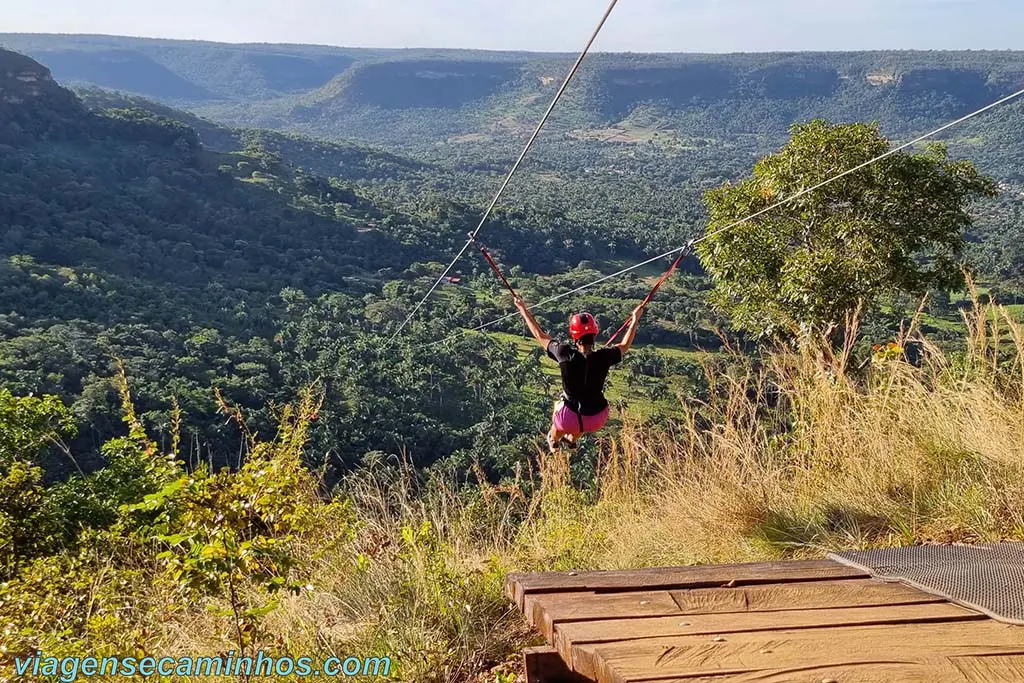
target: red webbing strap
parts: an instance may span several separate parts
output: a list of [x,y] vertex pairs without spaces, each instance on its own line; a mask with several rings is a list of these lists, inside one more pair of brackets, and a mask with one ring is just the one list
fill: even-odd
[[494,260],[484,246],[477,241],[470,234],[470,236],[474,243],[483,255],[494,272],[514,297],[517,296],[516,291],[508,281]]
[[[693,242],[690,242],[682,249],[677,257],[670,266],[660,278],[638,307],[641,308],[647,305],[660,288],[668,279],[672,275],[693,246]],[[623,324],[605,343],[605,346],[610,346],[628,326],[633,318],[629,317]]]

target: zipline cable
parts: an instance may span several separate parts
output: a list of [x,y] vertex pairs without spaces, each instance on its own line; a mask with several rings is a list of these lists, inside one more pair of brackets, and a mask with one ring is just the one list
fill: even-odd
[[514,297],[518,297],[518,293],[510,283],[493,258],[483,244],[479,243],[475,238],[471,236],[471,241],[475,243],[477,247],[495,274],[503,284]]
[[[696,243],[696,240],[691,240],[678,254],[668,269],[663,273],[649,292],[637,307],[637,309],[642,309],[646,307],[657,293],[661,287],[674,273]],[[632,322],[632,316],[631,315],[603,345],[610,347]]]
[[[1024,95],[1024,88],[1018,91],[886,152],[870,160],[849,169],[811,187],[800,191],[757,212],[690,241],[684,246],[675,248],[566,292],[543,300],[526,308],[532,310],[542,307],[591,288],[607,281],[621,276],[666,257],[680,254],[700,243],[794,201],[855,172],[863,169],[932,137]],[[481,331],[520,314],[516,312],[501,317],[468,330],[461,330],[440,340],[427,344],[425,349],[450,341],[467,332]]]
[[389,340],[388,346],[393,342],[473,243],[476,236],[482,228],[538,137],[551,114],[571,82],[617,4],[619,0],[611,0],[601,19],[545,112],[527,143],[487,208],[475,230],[470,234],[469,239],[433,285],[411,311]]
[[[541,307],[568,297],[605,282],[616,278],[669,256],[677,254],[687,247],[676,247],[669,251],[650,258],[642,262],[626,268],[569,291],[545,299],[531,306],[527,306],[528,311]],[[506,320],[519,316],[519,312],[514,312],[468,330],[461,330],[446,338],[428,344],[423,347],[428,348],[450,341],[467,332],[473,332],[480,331]]]
[[1024,88],[1012,94],[932,131],[888,151],[870,160],[849,169],[841,173],[776,203],[749,216],[698,238],[695,243],[701,242],[756,218],[826,186],[840,179],[865,168],[915,145],[921,142],[1023,95]]

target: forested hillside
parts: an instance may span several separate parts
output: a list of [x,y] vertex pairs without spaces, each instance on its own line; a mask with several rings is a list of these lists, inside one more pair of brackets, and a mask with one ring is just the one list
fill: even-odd
[[[329,180],[293,169],[275,153],[254,145],[230,154],[205,150],[191,128],[140,109],[116,109],[94,114],[52,80],[43,66],[5,51],[0,60],[0,178],[0,219],[5,227],[0,270],[0,377],[16,393],[54,393],[71,405],[82,429],[72,450],[85,458],[118,428],[120,406],[111,383],[115,358],[123,359],[144,419],[158,430],[166,427],[173,395],[189,417],[193,460],[238,440],[238,434],[210,420],[216,411],[213,387],[218,385],[229,399],[254,411],[254,425],[266,424],[267,404],[322,375],[339,377],[332,389],[339,397],[325,431],[344,428],[350,448],[332,437],[329,456],[339,465],[390,441],[395,448],[409,430],[423,432],[419,454],[427,461],[471,442],[454,436],[462,423],[471,423],[486,409],[468,404],[440,430],[402,394],[379,399],[405,417],[399,425],[388,424],[386,405],[361,406],[362,417],[349,413],[340,395],[388,393],[386,383],[406,381],[379,355],[378,342],[359,338],[385,321],[391,306],[380,285],[413,263],[439,257],[451,247],[441,223],[376,204],[342,180]],[[393,167],[394,157],[360,154],[352,170]],[[449,377],[453,399],[467,383],[456,366]],[[447,228],[457,236],[464,226],[453,221]],[[350,420],[367,422],[361,433]]]
[[[212,439],[234,439],[208,422],[215,409],[211,385],[234,389],[232,398],[263,415],[267,398],[284,397],[345,353],[305,350],[301,359],[284,343],[312,325],[334,340],[364,332],[371,347],[383,341],[372,335],[404,318],[404,312],[451,252],[478,220],[479,208],[514,148],[512,141],[487,152],[482,142],[453,159],[437,154],[430,163],[345,142],[325,142],[284,133],[228,127],[148,100],[91,89],[78,98],[56,84],[44,67],[10,52],[4,53],[4,209],[7,222],[2,273],[6,300],[0,367],[17,391],[54,392],[70,401],[93,435],[79,447],[100,443],[116,423],[117,401],[110,391],[111,357],[127,358],[143,411],[154,424],[165,424],[172,393],[197,418],[194,450],[205,450]],[[674,246],[701,231],[701,192],[740,175],[768,138],[742,137],[671,145],[654,133],[647,143],[615,147],[607,142],[556,137],[531,168],[532,180],[515,186],[486,229],[487,241],[512,273],[547,275],[530,286],[538,297],[556,293],[622,264]],[[1012,183],[1000,199],[981,208],[973,260],[1004,292],[1015,296],[1024,257],[1019,245],[1020,206]],[[701,302],[706,282],[681,280],[641,339],[685,349],[717,348],[716,320]],[[472,287],[445,287],[440,326],[488,321],[508,311],[482,262],[469,260],[456,273],[475,277]],[[628,282],[610,283],[583,300],[610,330],[645,290]],[[319,430],[333,438],[330,457],[349,463],[379,438],[376,427],[359,437],[342,419]],[[477,416],[447,426],[449,436],[418,441],[426,462],[470,442],[456,435]],[[978,124],[982,138],[1013,142],[1014,111],[1007,109]],[[352,391],[376,392],[380,378],[352,373],[345,378]],[[963,139],[983,169],[1004,167],[975,140]],[[639,383],[640,396],[672,396],[662,385]],[[322,306],[344,316],[327,333]],[[410,427],[388,437],[393,448],[421,428]],[[549,315],[554,322],[579,302],[568,301]],[[437,424],[428,420],[421,429],[436,435]],[[405,404],[395,414],[421,413]],[[683,269],[700,272],[690,260]]]
[[[56,394],[71,406],[80,430],[71,450],[87,464],[96,460],[98,446],[119,430],[120,401],[112,383],[118,358],[123,361],[143,420],[158,434],[167,434],[174,400],[184,409],[189,459],[223,458],[237,445],[237,431],[219,422],[214,388],[249,412],[257,429],[272,425],[271,403],[287,400],[317,378],[326,383],[328,398],[312,436],[314,459],[338,473],[370,452],[407,449],[419,464],[476,457],[500,471],[529,449],[544,420],[546,394],[553,381],[508,343],[414,350],[417,344],[507,313],[507,305],[483,261],[468,260],[458,272],[466,281],[440,291],[437,313],[414,325],[393,349],[384,348],[389,332],[479,218],[476,209],[443,194],[460,176],[402,157],[348,144],[326,143],[272,132],[232,130],[159,105],[98,92],[86,93],[84,102],[54,82],[45,67],[14,53],[2,52],[0,92],[0,215],[5,231],[0,269],[0,380],[16,394]],[[540,297],[596,273],[594,267],[646,254],[640,234],[599,230],[544,206],[497,212],[489,227],[497,257]],[[680,294],[645,331],[645,340],[716,347],[714,333],[693,324],[710,319],[699,298],[700,282],[679,280]],[[595,290],[591,306],[611,329],[643,293],[645,285],[626,281]],[[651,389],[638,371],[633,392],[642,399]],[[494,405],[521,405],[522,410],[495,414]],[[659,374],[679,362],[664,359],[653,364]],[[560,322],[574,301],[548,314]],[[491,382],[492,373],[510,373],[515,381]],[[662,384],[654,395],[668,398],[673,392]],[[518,330],[514,322],[497,329]]]
[[[4,208],[9,224],[4,245],[3,287],[9,292],[0,365],[19,391],[54,392],[73,402],[97,445],[113,426],[118,405],[109,390],[110,357],[128,357],[145,415],[164,425],[172,393],[197,417],[194,450],[213,439],[233,439],[210,425],[213,383],[238,388],[234,399],[261,413],[267,398],[284,397],[345,353],[305,350],[299,359],[285,342],[312,325],[324,339],[368,333],[367,347],[383,343],[375,334],[403,319],[405,309],[463,240],[522,137],[478,137],[427,148],[413,140],[400,147],[420,147],[417,159],[349,142],[327,142],[290,133],[234,128],[149,100],[92,88],[73,95],[53,82],[44,66],[5,51]],[[558,116],[581,121],[662,91],[673,95],[659,105],[708,118],[702,137],[685,136],[650,118],[650,104],[628,113],[635,125],[647,115],[645,133],[625,125],[595,134],[549,132],[483,233],[500,260],[520,276],[538,298],[681,243],[703,229],[702,192],[738,177],[774,140],[783,121],[817,106],[798,92],[806,86],[853,108],[856,97],[836,94],[851,84],[814,81],[809,56],[777,57],[799,71],[758,67],[767,57],[598,56]],[[959,129],[950,146],[1005,182],[1001,198],[979,206],[970,260],[1001,294],[1017,298],[1024,259],[1019,234],[1018,104]],[[699,268],[691,259],[683,267],[695,277],[678,282],[641,339],[686,350],[718,348],[715,329],[723,325],[704,305]],[[443,288],[440,327],[491,320],[509,310],[481,262],[469,260],[456,272],[472,282]],[[990,67],[983,81],[966,77],[928,111],[932,119],[955,115],[1005,91],[1017,76],[1012,58]],[[765,105],[763,113],[783,117],[754,134],[717,133],[738,110],[716,111],[715,97],[789,98],[785,116]],[[582,300],[610,330],[644,291],[643,283],[612,282]],[[375,427],[360,437],[341,420],[318,430],[332,438],[331,457],[348,464],[380,437]],[[426,463],[472,441],[461,431],[478,416],[446,426],[447,436],[418,442]],[[512,58],[556,72],[557,58],[489,54],[477,76],[507,78]],[[413,87],[407,83],[374,105],[425,121],[443,118],[395,97]],[[979,68],[991,55],[927,55],[947,66]],[[611,67],[602,111],[579,108]],[[914,98],[898,103],[908,84],[901,79],[893,91],[868,102],[887,102],[905,114]],[[629,395],[671,397],[659,383],[637,383]],[[376,391],[378,378],[347,374],[352,391]],[[881,55],[831,56],[866,71]],[[67,39],[70,50],[93,50],[106,39]],[[327,333],[321,306],[346,315]],[[387,441],[395,448],[420,428],[399,429]],[[165,61],[191,46],[161,42]],[[549,315],[554,322],[580,302],[567,301]],[[935,73],[914,88],[944,87]],[[889,81],[870,78],[857,87],[876,89]],[[453,98],[481,104],[470,91],[458,91]],[[39,47],[59,39],[21,37]],[[400,69],[392,54],[379,68]],[[907,127],[931,122],[902,116]],[[494,91],[498,99],[508,96],[507,83]],[[437,424],[428,420],[421,429],[437,434]],[[371,86],[356,78],[342,88]],[[404,404],[394,414],[421,413]],[[904,66],[924,56],[902,55]],[[747,75],[727,74],[725,62]],[[530,108],[518,110],[527,126]]]
[[[584,240],[618,249],[630,244],[650,252],[672,248],[701,227],[701,193],[742,174],[756,159],[781,146],[792,123],[823,116],[834,121],[878,121],[887,135],[901,140],[963,115],[1024,85],[1024,54],[1012,52],[903,52],[700,55],[595,54],[589,57],[502,205],[536,227],[551,225],[545,240],[532,242],[547,251],[561,248],[567,223],[592,232]],[[336,146],[261,133],[262,141],[316,174],[350,176],[357,172],[344,166],[351,141],[378,146],[417,161],[390,159],[388,170],[374,172],[390,198],[412,212],[435,196],[479,208],[486,204],[572,62],[572,55],[423,50],[369,50],[295,45],[240,45],[111,37],[0,34],[0,42],[41,59],[67,85],[113,89],[144,96],[231,126],[279,130],[335,140]],[[954,156],[968,158],[1014,189],[1024,183],[1019,158],[1024,152],[1024,104],[1018,102],[944,135]],[[982,261],[990,271],[1009,277],[1008,263],[1018,263],[1016,241],[1001,234],[999,249],[988,249]],[[196,119],[187,121],[210,149],[234,151],[239,139]],[[1006,225],[1004,207],[985,229],[1002,233]]]
[[[235,124],[284,129],[425,149],[437,142],[462,142],[468,136],[496,141],[519,132],[537,118],[571,63],[572,55],[424,50],[374,50],[282,45],[239,45],[111,37],[0,34],[0,44],[33,56],[51,67],[59,80],[125,91],[172,103]],[[1024,54],[1008,52],[871,52],[863,53],[699,55],[594,55],[585,65],[552,127],[575,136],[597,135],[613,124],[625,124],[626,129],[659,130],[666,136],[727,138],[738,135],[784,135],[792,121],[822,116],[836,120],[880,120],[889,133],[902,134],[972,110],[1019,87],[1024,80]]]

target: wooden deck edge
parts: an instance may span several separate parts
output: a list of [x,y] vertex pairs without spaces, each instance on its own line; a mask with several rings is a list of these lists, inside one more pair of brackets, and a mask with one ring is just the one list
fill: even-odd
[[516,588],[521,579],[525,575],[522,573],[509,573],[506,577],[504,588],[506,596],[514,602],[517,602],[516,592]]
[[821,560],[750,563],[727,565],[700,565],[632,570],[613,570],[570,572],[534,572],[508,574],[505,587],[506,594],[522,610],[526,594],[541,594],[553,592],[621,592],[641,590],[668,590],[849,579],[870,578],[869,574],[833,560]]
[[593,679],[585,677],[571,670],[555,648],[544,646],[524,649],[522,653],[527,683],[595,683]]

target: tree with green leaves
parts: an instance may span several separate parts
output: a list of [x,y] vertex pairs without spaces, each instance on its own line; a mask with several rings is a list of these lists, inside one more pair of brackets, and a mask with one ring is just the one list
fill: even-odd
[[889,151],[891,146],[876,124],[832,125],[823,119],[793,126],[791,140],[781,151],[757,162],[751,177],[707,192],[705,199],[710,214],[709,237],[697,250],[715,285],[712,300],[740,328],[759,335],[791,335],[804,339],[840,332],[852,315],[873,310],[898,294],[922,295],[930,289],[951,289],[962,279],[960,260],[971,218],[969,211],[975,199],[996,196],[995,182],[983,175],[968,161],[951,161],[943,144],[931,144],[922,154],[897,153],[745,223],[722,230],[733,223]]
[[0,389],[0,581],[9,575],[19,562],[44,550],[49,536],[55,528],[45,513],[47,492],[43,482],[45,472],[38,462],[52,446],[67,451],[62,438],[75,432],[74,422],[68,410],[55,396],[17,397],[6,389]]

